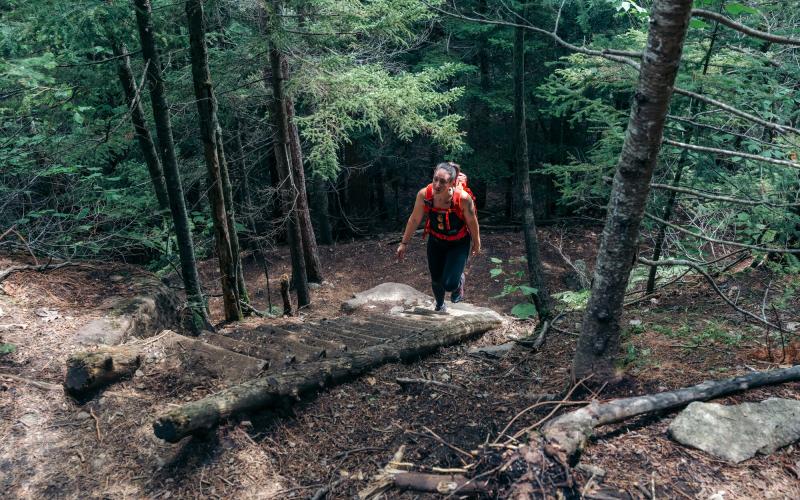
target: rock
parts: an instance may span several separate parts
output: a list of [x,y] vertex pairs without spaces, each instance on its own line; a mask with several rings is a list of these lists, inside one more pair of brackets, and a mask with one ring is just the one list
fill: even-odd
[[629,325],[634,326],[638,326],[642,325],[642,320],[638,319],[633,319],[629,321]]
[[40,416],[36,413],[26,413],[19,418],[19,421],[23,423],[27,427],[34,427],[38,425],[40,421]]
[[669,432],[673,439],[685,445],[700,449],[724,460],[737,463],[752,457],[757,453],[769,454],[780,448],[800,439],[800,401],[787,399],[771,398],[759,403],[746,403],[728,406],[713,403],[693,402],[675,418],[669,427]]
[[313,290],[317,290],[321,288],[322,285],[320,283],[310,282],[308,284],[308,288]]
[[85,420],[90,418],[90,414],[84,411],[81,411],[75,415],[75,419],[78,420]]
[[379,285],[371,289],[355,294],[354,298],[347,301],[342,305],[342,309],[346,311],[351,312],[367,305],[373,305],[376,303],[387,305],[421,306],[430,305],[433,301],[432,297],[422,293],[410,286],[399,283],[387,282]]
[[489,356],[498,358],[503,356],[509,352],[514,346],[515,342],[508,342],[498,345],[494,345],[479,347],[473,347],[468,350],[468,353],[474,354],[477,353],[484,354]]
[[575,468],[585,473],[589,476],[594,476],[596,480],[601,480],[607,475],[606,470],[598,466],[590,464],[583,463],[579,463]]

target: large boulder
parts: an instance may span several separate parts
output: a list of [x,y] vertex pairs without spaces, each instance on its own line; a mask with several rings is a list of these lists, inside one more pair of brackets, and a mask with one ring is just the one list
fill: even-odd
[[383,306],[396,306],[398,305],[407,307],[420,306],[429,306],[433,304],[433,298],[419,291],[408,285],[391,282],[387,282],[360,293],[356,293],[353,298],[343,303],[342,309],[348,312],[352,312],[366,306],[382,305]]
[[753,457],[756,453],[769,454],[780,448],[800,439],[800,401],[787,399],[771,398],[759,403],[744,403],[737,405],[726,406],[714,403],[693,402],[675,418],[669,427],[669,432],[673,439],[685,445],[700,449],[722,459],[736,463]]

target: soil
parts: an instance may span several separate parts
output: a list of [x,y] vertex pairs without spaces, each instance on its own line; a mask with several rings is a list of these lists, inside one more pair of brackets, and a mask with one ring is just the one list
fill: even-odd
[[[0,284],[0,325],[26,325],[0,330],[0,343],[13,344],[17,350],[0,358],[0,495],[5,498],[311,498],[320,488],[329,487],[329,498],[351,498],[368,485],[403,444],[406,461],[421,467],[459,468],[470,463],[469,452],[533,425],[554,409],[552,405],[525,412],[543,394],[558,395],[567,389],[579,313],[567,313],[537,353],[518,346],[501,359],[468,352],[469,347],[498,344],[529,334],[535,325],[531,320],[516,320],[466,345],[450,347],[415,363],[386,365],[358,379],[279,410],[239,416],[208,435],[168,444],[154,437],[151,425],[156,415],[173,406],[214,392],[225,384],[196,372],[145,367],[139,376],[113,386],[80,406],[60,390],[67,355],[82,348],[73,341],[78,328],[101,315],[112,297],[127,296],[126,283],[110,277],[138,271],[133,267],[103,263],[93,269],[66,267],[49,273],[17,272]],[[797,335],[768,335],[733,311],[696,275],[691,275],[628,308],[623,319],[625,343],[618,379],[596,395],[601,399],[661,391],[795,362]],[[580,462],[604,468],[603,494],[639,498],[800,498],[800,443],[734,466],[672,442],[665,431],[674,413],[646,417],[598,429]],[[403,282],[429,294],[423,242],[414,241],[403,264],[394,260],[396,235],[320,247],[326,283],[313,291],[313,304],[294,318],[268,319],[249,317],[247,324],[294,322],[341,316],[340,305],[354,294],[386,281]],[[499,296],[507,284],[519,283],[515,273],[524,269],[521,233],[486,230],[483,238],[484,252],[468,267],[467,301],[507,314],[523,298],[518,295]],[[783,324],[798,322],[793,278],[769,274],[764,265],[723,278],[723,290],[749,310],[779,318]],[[592,263],[599,230],[577,226],[568,230],[544,229],[539,233],[550,290],[563,292],[572,280],[570,268],[551,244],[563,243],[563,254]],[[263,269],[251,256],[245,262],[253,305],[262,311],[269,307]],[[791,383],[724,398],[718,402],[759,401],[768,397],[800,398],[800,383]],[[281,307],[277,278],[289,270],[288,252],[283,247],[271,256],[269,295],[274,306]],[[219,290],[212,260],[200,266],[206,290],[213,295]],[[429,379],[447,383],[450,387],[421,384],[401,389],[397,377]],[[439,495],[389,490],[388,498],[435,498]],[[0,257],[0,269],[30,261],[22,257]],[[210,304],[213,318],[222,326],[220,299],[214,296]],[[580,476],[587,497],[599,493]],[[489,271],[499,265],[504,273],[492,278]]]

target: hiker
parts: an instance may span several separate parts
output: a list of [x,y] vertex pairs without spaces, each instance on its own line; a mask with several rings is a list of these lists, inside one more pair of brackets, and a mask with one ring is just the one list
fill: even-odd
[[464,300],[464,271],[469,255],[475,256],[481,251],[481,242],[475,205],[473,197],[466,185],[466,178],[456,163],[444,162],[435,166],[432,183],[417,192],[415,203],[396,253],[399,262],[404,259],[408,243],[425,215],[427,219],[424,235],[430,235],[427,244],[427,256],[433,291],[436,302],[435,311],[446,312],[445,293],[451,291],[451,302],[456,303]]

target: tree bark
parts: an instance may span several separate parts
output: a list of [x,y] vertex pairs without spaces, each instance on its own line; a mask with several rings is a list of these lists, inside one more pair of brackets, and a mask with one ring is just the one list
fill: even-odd
[[[244,277],[244,269],[242,264],[240,242],[236,228],[234,199],[233,188],[230,179],[229,171],[223,145],[223,137],[221,128],[218,125],[216,134],[217,136],[219,162],[223,187],[223,192],[227,215],[227,225],[231,243],[231,248],[235,270],[237,290],[241,309],[241,304],[249,304],[250,300]],[[243,309],[243,315],[250,315],[250,309]]]
[[169,201],[162,168],[155,145],[147,125],[141,102],[141,93],[137,94],[137,85],[130,64],[130,59],[126,46],[112,39],[112,49],[115,56],[119,57],[118,74],[130,112],[131,118],[136,136],[150,176],[160,210],[169,210]]
[[285,104],[285,92],[283,76],[281,69],[282,54],[276,47],[271,46],[269,53],[273,94],[273,118],[276,131],[276,138],[274,149],[278,172],[281,179],[280,188],[284,216],[287,218],[287,238],[290,249],[292,265],[292,272],[299,308],[310,303],[310,299],[305,261],[302,244],[303,240],[300,228],[297,201],[299,195],[292,170],[291,148],[290,141],[290,129]]
[[319,242],[322,244],[329,244],[333,243],[333,238],[329,212],[329,199],[327,187],[327,182],[320,174],[312,174],[313,184],[312,196],[313,210],[317,224],[319,235]]
[[211,210],[220,275],[224,312],[226,321],[237,321],[242,319],[242,312],[239,304],[240,296],[237,283],[236,259],[234,255],[229,220],[233,215],[228,213],[230,206],[226,206],[221,162],[222,154],[222,147],[217,114],[217,106],[210,75],[205,37],[205,28],[202,0],[188,0],[185,6],[188,22],[193,83],[199,118],[200,132],[207,170],[208,196]]
[[706,381],[698,385],[667,392],[614,400],[601,404],[595,402],[578,410],[562,415],[545,426],[543,433],[545,439],[551,447],[555,447],[567,460],[572,460],[576,453],[580,452],[596,427],[623,421],[639,415],[678,408],[694,401],[704,401],[763,386],[800,380],[800,365],[789,368],[756,373],[715,381]]
[[531,185],[524,97],[524,28],[519,27],[515,29],[514,52],[514,114],[516,165],[516,183],[522,203],[524,234],[529,284],[538,291],[531,297],[542,322],[549,320],[551,316],[551,302],[541,262],[536,227]]
[[279,52],[282,79],[284,83],[284,94],[283,103],[288,124],[292,171],[297,193],[296,207],[301,237],[307,277],[308,281],[319,283],[323,281],[321,266],[318,254],[318,249],[309,210],[309,205],[306,187],[302,152],[298,130],[294,120],[294,104],[291,98],[285,91],[285,82],[289,81],[289,69],[285,54]]
[[584,315],[582,330],[573,363],[573,378],[582,378],[595,373],[594,382],[601,382],[613,375],[613,360],[619,349],[619,324],[626,287],[636,254],[637,240],[654,167],[661,144],[665,119],[675,77],[677,73],[691,9],[691,0],[658,0],[653,4],[647,46],[643,55],[638,85],[635,93],[625,140],[615,176],[600,248],[596,262],[591,296]]
[[338,357],[300,365],[293,371],[262,377],[234,386],[201,400],[189,403],[174,409],[159,417],[153,425],[156,436],[170,442],[176,442],[189,434],[205,432],[217,426],[220,421],[236,413],[269,408],[289,399],[346,381],[368,370],[387,363],[411,360],[430,353],[441,347],[455,344],[473,336],[499,326],[499,320],[483,316],[469,315],[453,319],[436,327],[422,330],[418,334],[401,337],[394,341],[368,347],[360,351],[344,354]]
[[203,297],[196,265],[193,242],[186,207],[181,179],[179,173],[168,106],[158,53],[156,47],[150,0],[134,0],[137,22],[144,60],[147,67],[147,79],[158,139],[158,145],[162,163],[172,217],[174,223],[181,265],[181,272],[184,283],[188,304],[192,314],[190,329],[196,334],[203,329],[212,329]]
[[139,349],[125,346],[103,348],[89,352],[81,352],[71,355],[67,361],[67,372],[64,384],[65,391],[74,397],[82,397],[100,388],[133,375],[140,365],[141,358]]

